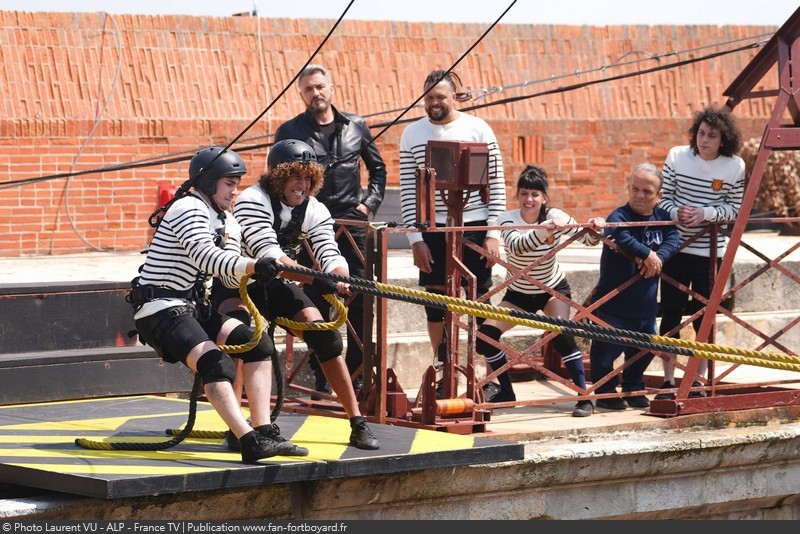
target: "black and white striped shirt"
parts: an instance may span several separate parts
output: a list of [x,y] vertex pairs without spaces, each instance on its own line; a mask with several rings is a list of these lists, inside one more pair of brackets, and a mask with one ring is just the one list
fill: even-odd
[[[399,151],[401,211],[404,224],[410,227],[416,222],[416,209],[417,187],[415,175],[416,168],[425,167],[426,148],[428,140],[442,140],[487,143],[489,152],[489,168],[488,172],[489,198],[488,204],[481,200],[479,191],[470,191],[463,213],[463,223],[486,221],[488,226],[496,226],[497,217],[506,209],[506,187],[502,159],[496,137],[490,126],[482,119],[462,112],[457,119],[449,123],[440,125],[434,124],[426,117],[409,125],[402,133]],[[447,223],[447,208],[439,194],[436,194],[436,222],[440,224]],[[408,233],[410,245],[422,240],[421,233]],[[487,232],[487,237],[500,238],[499,229]]]
[[[139,283],[179,291],[187,291],[193,288],[200,273],[213,276],[244,276],[249,261],[241,254],[239,225],[229,213],[219,214],[195,192],[177,200],[167,211],[158,227],[148,248],[147,255],[139,277]],[[186,304],[183,299],[159,298],[144,304],[135,315],[136,319],[149,316],[167,307]],[[215,243],[215,237],[219,240],[221,247]]]
[[[269,258],[277,261],[285,255],[278,241],[278,237],[273,225],[275,217],[270,196],[257,184],[248,188],[239,195],[234,204],[233,213],[242,228],[243,248],[246,254],[255,258]],[[314,197],[310,197],[300,229],[306,233],[306,237],[313,253],[323,272],[329,273],[338,267],[347,268],[347,262],[340,252],[336,243],[332,217],[328,209]],[[292,208],[281,202],[280,225],[282,229],[291,219]],[[233,287],[228,280],[224,280],[225,284]]]
[[[502,230],[508,263],[515,269],[508,271],[506,279],[511,278],[551,252],[558,246],[562,236],[571,236],[581,231],[581,227],[569,227],[562,230],[553,231],[543,228],[511,228]],[[565,274],[554,254],[528,271],[527,275],[548,287],[553,288],[565,279]],[[508,289],[527,294],[542,294],[547,292],[533,283],[523,275],[508,285]],[[498,219],[498,226],[520,226],[529,224],[522,217],[519,209],[504,212]],[[546,220],[560,219],[568,225],[578,225],[577,221],[560,209],[552,208],[547,211]],[[593,246],[599,243],[599,237],[588,231],[577,240],[588,246]]]
[[[678,146],[670,149],[663,168],[664,181],[663,186],[663,197],[658,206],[668,211],[673,222],[678,220],[678,208],[683,205],[700,206],[704,207],[704,220],[712,222],[734,221],[738,216],[743,198],[745,179],[745,163],[739,156],[720,156],[711,161],[707,161],[694,154],[690,146]],[[707,232],[680,252],[706,257],[710,255],[711,235]],[[682,243],[703,230],[705,226],[689,227],[677,225]],[[717,250],[719,255],[724,255],[726,244],[726,237],[720,234],[717,240]]]

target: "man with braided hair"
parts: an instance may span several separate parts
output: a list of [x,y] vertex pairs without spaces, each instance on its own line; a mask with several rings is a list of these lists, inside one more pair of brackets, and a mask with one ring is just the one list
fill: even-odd
[[132,283],[130,300],[134,307],[134,319],[141,341],[151,346],[168,363],[183,363],[202,377],[205,395],[240,443],[242,462],[249,463],[277,455],[307,456],[308,450],[283,439],[271,423],[269,406],[272,377],[271,359],[276,349],[268,336],[262,336],[255,347],[234,357],[242,361],[243,381],[250,403],[252,426],[244,417],[232,386],[235,376],[235,365],[230,356],[220,351],[220,345],[242,345],[253,339],[254,330],[235,318],[218,313],[208,305],[204,292],[206,278],[210,276],[236,276],[268,272],[269,263],[241,256],[239,225],[227,212],[235,197],[241,178],[246,172],[244,161],[235,152],[218,147],[201,149],[192,159],[188,171],[194,190],[171,203],[157,227],[139,275]]
[[[456,83],[460,84],[460,78],[453,72],[434,70],[426,78],[423,85],[426,116],[410,124],[402,133],[399,149],[401,210],[404,224],[410,227],[416,223],[417,183],[414,171],[425,166],[426,147],[429,140],[442,140],[486,143],[489,151],[488,198],[484,199],[478,190],[469,192],[463,211],[463,226],[494,226],[500,214],[506,210],[506,188],[501,154],[496,137],[491,127],[481,118],[456,110]],[[429,292],[443,294],[446,290],[446,241],[444,232],[407,233],[412,252],[414,264],[419,270],[419,284]],[[478,298],[486,294],[492,283],[493,256],[499,257],[499,230],[482,231],[476,230],[463,232],[463,239],[485,248],[492,256],[485,257],[466,245],[462,247],[462,262],[476,278]],[[425,307],[428,334],[434,352],[441,363],[447,357],[443,353],[445,335],[443,310],[433,307]],[[447,207],[440,195],[436,195],[436,226],[444,227],[447,219]],[[466,279],[461,279],[461,285],[466,286]]]
[[[328,209],[314,197],[323,184],[323,167],[317,163],[313,149],[303,142],[296,140],[283,140],[274,144],[268,155],[268,170],[260,178],[259,183],[248,188],[237,199],[233,212],[242,229],[243,247],[248,254],[262,261],[273,262],[272,276],[260,276],[249,285],[248,293],[261,314],[271,321],[281,316],[299,322],[323,322],[323,315],[296,281],[322,294],[349,293],[349,284],[284,271],[280,273],[280,265],[299,266],[295,259],[304,239],[308,241],[315,259],[325,273],[349,276],[348,263],[339,252],[334,235],[333,220]],[[291,334],[303,340],[316,354],[326,377],[348,416],[351,427],[350,444],[360,449],[375,450],[380,446],[360,411],[356,396],[344,358],[342,336],[338,330],[290,330]],[[218,284],[212,291],[214,304],[221,312],[234,315],[247,322],[251,319],[238,293],[238,277],[225,277],[221,279],[226,288]],[[235,440],[229,440],[229,446],[237,447]]]

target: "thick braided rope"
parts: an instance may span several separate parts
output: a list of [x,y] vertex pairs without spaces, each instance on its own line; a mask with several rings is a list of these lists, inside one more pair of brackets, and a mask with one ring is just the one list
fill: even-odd
[[[693,349],[693,353],[702,352],[713,354],[739,356],[756,359],[800,365],[800,358],[778,353],[771,353],[676,338],[641,333],[567,320],[562,318],[539,315],[540,321],[529,319],[534,315],[519,311],[453,297],[393,286],[386,286],[404,293],[422,295],[430,295],[429,299],[446,304],[449,310],[461,313],[496,319],[521,325],[525,324],[530,325],[527,321],[533,321],[537,328],[561,333],[561,326],[571,326],[592,332],[605,333],[631,339],[640,339],[661,344],[660,350],[670,352],[675,348]],[[680,351],[675,354],[693,354]],[[376,283],[378,288],[387,285]],[[580,337],[588,337],[581,333]]]
[[337,310],[338,317],[335,321],[327,322],[300,322],[281,317],[276,318],[275,322],[280,325],[290,329],[305,330],[333,330],[337,329],[345,323],[347,319],[347,310],[343,303],[332,294],[326,294],[322,297]]
[[[471,315],[508,322],[558,333],[565,333],[580,337],[611,343],[628,345],[653,351],[661,351],[670,352],[681,355],[692,356],[734,363],[741,363],[784,370],[796,371],[800,372],[800,359],[796,358],[793,360],[787,356],[785,361],[765,360],[709,351],[702,351],[674,347],[641,339],[635,339],[596,332],[591,332],[581,328],[569,328],[553,325],[545,322],[519,317],[511,317],[505,312],[496,313],[491,311],[477,310],[470,306],[462,306],[450,305],[446,308],[452,312]],[[358,288],[364,292],[378,296],[392,298],[422,305],[431,305],[425,299],[418,297],[411,297],[400,294],[387,292],[372,288]]]
[[249,342],[239,345],[219,345],[221,351],[231,354],[237,354],[246,352],[258,345],[263,334],[265,320],[261,315],[249,295],[247,288],[250,275],[245,275],[241,280],[239,286],[239,294],[246,307],[253,318],[255,325],[255,330],[252,338]]
[[591,323],[578,322],[556,317],[533,314],[450,296],[346,276],[320,273],[306,268],[291,266],[283,266],[284,270],[312,276],[323,277],[351,284],[352,290],[383,296],[389,296],[403,300],[404,295],[412,298],[408,301],[428,306],[433,302],[441,304],[441,309],[488,318],[492,318],[521,325],[526,325],[550,331],[561,332],[564,327],[571,327],[569,331],[572,335],[592,339],[592,334],[607,335],[602,340],[614,343],[636,346],[632,341],[636,340],[646,344],[654,350],[737,363],[743,363],[788,370],[800,370],[800,358],[784,354],[758,351],[669,337],[646,334],[638,332],[605,327]]
[[126,443],[116,442],[104,442],[91,440],[84,438],[76,438],[74,443],[84,448],[94,450],[128,450],[151,451],[164,450],[175,446],[191,435],[196,417],[197,400],[202,386],[202,380],[198,374],[194,372],[194,382],[190,397],[190,407],[187,422],[183,430],[170,440],[152,443],[140,442],[130,442]]
[[[673,352],[684,355],[735,363],[742,363],[776,369],[795,371],[800,372],[800,358],[794,362],[780,361],[740,356],[732,354],[709,351],[705,351],[680,348],[676,351],[673,347],[662,343],[651,342],[617,336],[585,331],[586,330],[560,327],[537,321],[527,319],[515,318],[516,324],[562,333],[567,333],[580,337],[612,343],[623,344],[655,351]],[[506,314],[496,314],[487,312],[477,314],[481,317],[509,322]],[[449,307],[450,311],[465,314],[470,314],[473,308],[453,305]]]

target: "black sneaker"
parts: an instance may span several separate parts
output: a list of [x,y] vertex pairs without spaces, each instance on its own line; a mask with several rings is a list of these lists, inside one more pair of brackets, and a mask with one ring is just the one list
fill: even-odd
[[578,402],[575,406],[572,413],[572,417],[587,417],[593,415],[594,409],[592,402],[588,400],[584,400]]
[[650,402],[648,398],[642,394],[638,396],[627,397],[624,399],[630,407],[635,408],[647,408],[650,406]]
[[[676,398],[674,392],[666,392],[657,394],[654,398],[656,400],[671,400]],[[669,389],[676,388],[674,384],[666,380],[662,385],[660,389]]]
[[361,417],[355,417],[351,419],[351,434],[349,440],[350,445],[363,450],[376,450],[380,448],[380,443],[371,431],[365,418]]
[[600,408],[608,410],[621,411],[627,409],[627,404],[623,399],[619,398],[611,398],[609,399],[597,399],[596,404],[597,408]]
[[[704,391],[691,391],[688,396],[690,398],[701,398],[706,397],[706,392]],[[703,384],[699,381],[696,380],[692,382],[692,387],[703,387]]]
[[516,397],[514,391],[505,391],[501,389],[492,395],[488,398],[487,402],[491,403],[510,402],[516,402]]
[[257,432],[253,430],[244,435],[240,438],[242,463],[256,463],[262,459],[272,457],[281,454],[279,444],[276,442],[263,437]]
[[307,456],[309,453],[309,449],[297,445],[288,440],[281,435],[279,427],[273,423],[274,424],[262,425],[255,428],[261,437],[266,438],[282,445],[280,454],[286,456]]

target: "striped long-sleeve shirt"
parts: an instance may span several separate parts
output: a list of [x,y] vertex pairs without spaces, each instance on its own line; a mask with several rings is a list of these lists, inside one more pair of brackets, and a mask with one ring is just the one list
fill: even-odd
[[[255,258],[267,258],[277,261],[285,255],[279,243],[277,234],[274,227],[275,216],[269,195],[258,185],[253,185],[241,193],[236,200],[233,212],[242,229],[243,248],[246,254]],[[338,267],[346,269],[348,264],[340,252],[336,243],[332,217],[328,209],[314,197],[309,197],[301,229],[305,234],[315,258],[323,272],[329,273]],[[291,219],[292,208],[281,202],[281,212],[278,216],[281,222],[280,227],[285,227]],[[237,287],[225,278],[224,283],[230,287]]]
[[[712,222],[734,221],[738,216],[743,198],[745,179],[745,163],[739,156],[720,156],[714,160],[707,161],[694,154],[690,146],[680,146],[670,149],[663,168],[664,181],[662,199],[658,206],[667,211],[674,222],[678,220],[678,208],[683,205],[700,206],[704,207],[704,220]],[[710,256],[711,235],[707,232],[680,252],[703,256]],[[682,243],[705,229],[705,226],[689,227],[677,225]],[[726,239],[724,235],[718,235],[717,242],[718,255],[723,255],[725,251]]]
[[[158,227],[148,248],[147,255],[139,276],[139,283],[177,291],[187,291],[193,288],[200,273],[215,276],[244,276],[249,260],[241,255],[240,228],[234,218],[226,212],[219,214],[195,192],[179,199],[169,208]],[[173,298],[159,298],[144,304],[135,315],[136,319],[146,317],[168,307],[185,304],[185,300]],[[223,246],[215,244],[215,237]]]
[[[512,228],[501,230],[508,262],[515,269],[507,271],[507,279],[512,278],[516,272],[527,268],[534,262],[545,256],[557,247],[562,236],[570,236],[580,231],[580,227],[571,227],[554,231],[543,228],[518,229]],[[565,274],[554,254],[526,273],[532,278],[551,288],[555,286],[565,279]],[[542,294],[547,292],[524,277],[520,277],[509,285],[509,289],[526,294]],[[517,208],[501,214],[498,219],[498,226],[518,226],[527,225]],[[577,225],[577,221],[560,209],[552,208],[547,211],[546,220],[561,219],[569,225]],[[599,237],[587,231],[578,240],[588,246],[595,246],[599,241]]]
[[[441,140],[486,143],[489,151],[489,167],[488,171],[489,199],[488,204],[481,200],[479,191],[470,191],[463,213],[463,223],[486,221],[488,226],[496,226],[497,217],[506,209],[506,187],[502,159],[496,137],[490,126],[482,119],[462,112],[457,119],[449,123],[440,125],[434,124],[426,117],[409,125],[402,133],[399,150],[401,214],[405,225],[410,226],[416,222],[416,208],[417,186],[415,176],[416,168],[425,167],[425,155],[428,140]],[[439,194],[436,194],[436,222],[441,225],[447,222],[447,208]],[[420,233],[408,233],[408,238],[411,245],[423,239]],[[487,232],[487,237],[499,238],[501,232],[495,230]]]

